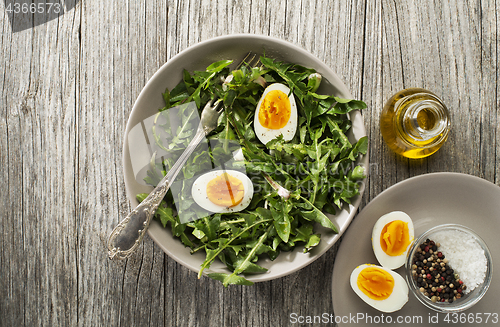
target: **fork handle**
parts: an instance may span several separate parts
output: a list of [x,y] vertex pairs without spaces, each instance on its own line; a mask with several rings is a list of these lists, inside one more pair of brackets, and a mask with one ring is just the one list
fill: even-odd
[[108,254],[111,260],[112,258],[124,259],[131,255],[140,244],[155,213],[162,200],[180,171],[189,157],[204,137],[205,133],[200,124],[196,134],[187,147],[166,175],[149,195],[126,217],[114,228],[108,240]]

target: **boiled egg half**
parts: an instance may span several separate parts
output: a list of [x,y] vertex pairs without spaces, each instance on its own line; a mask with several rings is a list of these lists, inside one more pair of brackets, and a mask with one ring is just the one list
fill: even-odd
[[355,268],[352,272],[350,278],[350,283],[353,290],[361,299],[374,308],[380,311],[388,313],[396,311],[402,308],[408,300],[408,288],[406,283],[402,276],[395,272],[389,269],[375,265],[368,264],[364,264]]
[[192,198],[200,207],[213,213],[224,213],[241,211],[249,205],[253,196],[253,184],[246,174],[233,170],[215,170],[204,174],[197,178],[193,184],[191,190]]
[[257,105],[254,118],[254,130],[258,139],[265,144],[281,135],[285,141],[291,141],[295,134],[297,127],[297,106],[293,95],[290,90],[286,85],[279,83],[275,83],[270,85],[265,89],[263,94]]
[[412,220],[407,214],[401,211],[393,211],[379,218],[375,224],[372,233],[372,245],[374,253],[379,263],[384,267],[391,269],[396,269],[400,267],[405,263],[407,253],[414,239],[414,229]]

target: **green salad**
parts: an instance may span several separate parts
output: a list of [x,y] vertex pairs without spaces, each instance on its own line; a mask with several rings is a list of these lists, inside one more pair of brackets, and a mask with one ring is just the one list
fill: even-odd
[[[182,208],[176,206],[172,192],[167,193],[155,216],[165,228],[171,228],[172,232],[183,244],[191,249],[191,253],[203,252],[207,255],[200,268],[199,277],[217,259],[224,263],[231,272],[225,273],[209,273],[209,277],[221,281],[225,287],[230,284],[253,285],[244,275],[263,273],[268,270],[259,265],[258,258],[276,259],[282,251],[291,251],[299,246],[306,252],[310,251],[320,243],[321,235],[315,231],[315,223],[327,228],[333,233],[338,233],[337,227],[324,213],[334,213],[358,194],[361,183],[365,176],[364,168],[357,164],[359,156],[367,152],[367,140],[365,136],[352,145],[346,135],[352,124],[346,114],[353,110],[367,108],[364,102],[315,93],[322,78],[315,70],[261,56],[261,67],[255,69],[244,64],[236,70],[230,71],[231,60],[224,60],[213,63],[204,71],[189,72],[184,69],[182,81],[174,88],[162,94],[166,105],[159,110],[159,116],[172,108],[181,108],[184,103],[195,102],[200,114],[206,103],[215,98],[222,99],[225,108],[218,120],[218,127],[207,136],[208,141],[217,141],[221,146],[208,146],[206,156],[196,155],[191,157],[177,178],[183,196]],[[198,175],[197,168],[214,166],[213,160],[218,152],[231,153],[235,147],[240,148],[244,159],[239,163],[250,177],[254,188],[253,196],[247,207],[240,211],[211,214],[193,218],[182,224],[178,214],[183,210],[197,212],[196,202],[189,198],[191,184],[182,184]],[[276,83],[283,84],[290,89],[289,97],[295,99],[297,116],[294,134],[288,137],[280,135],[264,144],[256,134],[254,127],[257,106],[266,88]],[[195,129],[171,131],[170,144],[163,144],[160,136],[154,138],[162,148],[181,153],[194,134]],[[175,162],[173,158],[166,159],[159,163],[153,157],[146,182],[155,186]],[[140,202],[146,198],[147,194],[138,194],[137,198]]]

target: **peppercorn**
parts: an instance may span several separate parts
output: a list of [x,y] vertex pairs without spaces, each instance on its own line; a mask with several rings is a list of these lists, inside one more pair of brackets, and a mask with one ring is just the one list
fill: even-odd
[[452,303],[461,297],[462,290],[466,288],[463,282],[451,267],[447,265],[448,261],[443,253],[437,250],[441,244],[428,240],[418,247],[417,250],[421,254],[416,254],[412,261],[412,273],[418,286],[420,287],[420,292],[430,299],[434,302],[443,302]]

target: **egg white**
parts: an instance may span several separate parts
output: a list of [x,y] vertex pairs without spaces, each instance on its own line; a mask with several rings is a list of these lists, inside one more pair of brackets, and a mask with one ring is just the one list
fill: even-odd
[[[350,284],[355,293],[366,303],[379,311],[389,313],[399,310],[408,302],[408,287],[403,277],[390,269],[370,264],[364,264],[355,268],[352,272],[350,278]],[[369,297],[360,290],[357,284],[357,278],[362,270],[370,266],[373,267],[377,267],[391,274],[394,279],[394,287],[392,292],[388,298],[383,300],[374,300]]]
[[[276,138],[280,135],[283,135],[283,139],[286,141],[290,141],[294,136],[296,132],[297,128],[297,118],[298,120],[297,108],[293,93],[291,93],[289,88],[285,85],[280,83],[275,83],[268,86],[265,90],[257,105],[255,112],[254,119],[254,130],[257,137],[263,144],[267,144],[270,141]],[[291,111],[289,120],[283,128],[277,129],[270,129],[262,126],[259,120],[259,112],[262,102],[270,91],[274,91],[272,90],[277,90],[281,91],[287,95],[290,103],[290,107]]]
[[[414,239],[414,228],[413,223],[410,217],[405,213],[401,211],[394,211],[380,217],[375,224],[373,228],[372,235],[372,245],[374,253],[379,263],[384,267],[391,269],[396,269],[400,267],[405,263],[406,259],[407,253]],[[391,222],[396,220],[400,220],[408,224],[409,236],[409,244],[406,249],[403,253],[397,256],[391,256],[384,252],[380,244],[380,237],[384,226]]]
[[[237,212],[245,209],[250,203],[252,199],[254,191],[253,185],[248,176],[241,172],[234,170],[213,170],[198,177],[192,185],[191,192],[193,200],[202,208],[213,213],[222,213]],[[224,173],[225,172],[238,179],[243,183],[244,189],[244,195],[242,201],[238,204],[232,207],[220,206],[210,201],[207,194],[207,185],[211,180]]]

